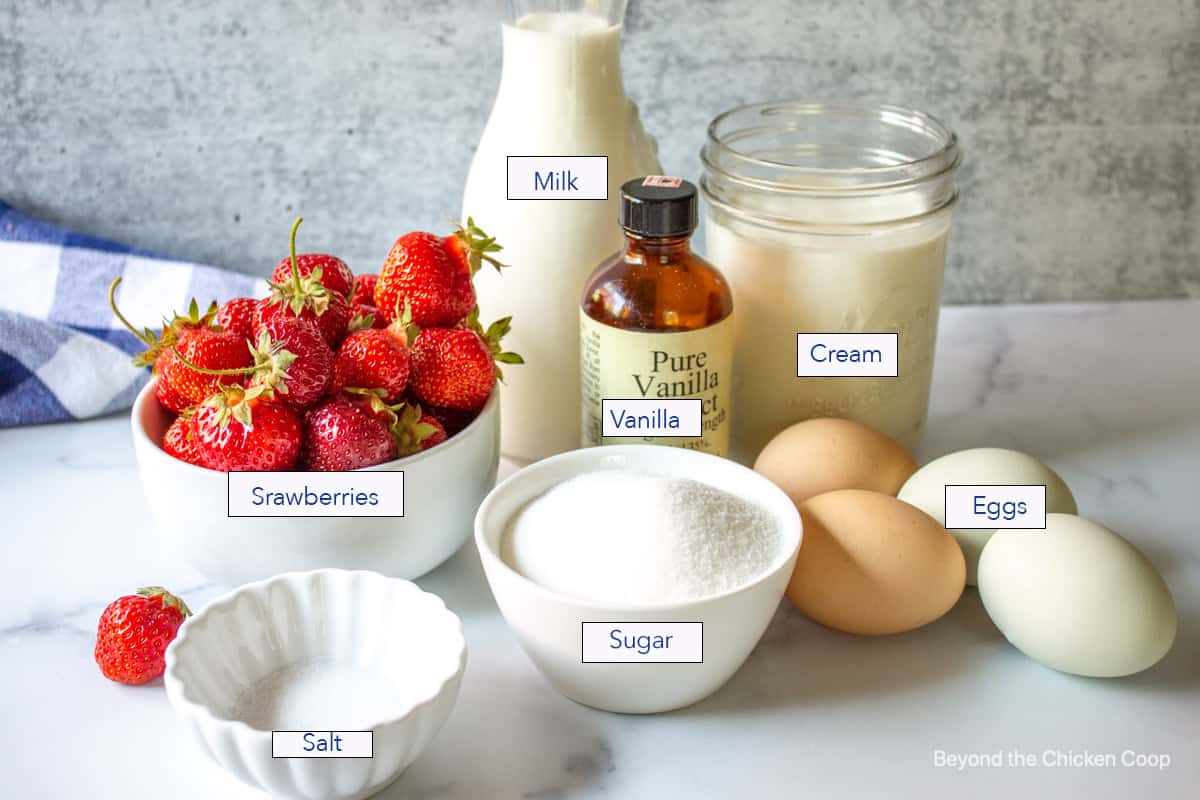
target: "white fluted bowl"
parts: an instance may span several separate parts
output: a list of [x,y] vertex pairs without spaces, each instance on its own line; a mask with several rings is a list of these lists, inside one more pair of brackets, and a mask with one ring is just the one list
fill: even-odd
[[[171,704],[209,755],[238,780],[277,796],[315,800],[368,797],[391,782],[422,753],[446,720],[456,702],[467,653],[460,621],[439,598],[406,581],[364,571],[320,570],[285,574],[242,587],[214,601],[185,622],[166,654],[165,686]],[[272,758],[272,730],[373,731],[372,758]]]

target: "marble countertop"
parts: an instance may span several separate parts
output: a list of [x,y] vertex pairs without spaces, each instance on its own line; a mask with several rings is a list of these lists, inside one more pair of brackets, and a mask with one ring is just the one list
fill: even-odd
[[[586,709],[556,694],[532,667],[499,617],[470,544],[419,584],[440,595],[463,619],[472,654],[456,710],[429,750],[380,798],[425,800],[703,797],[1190,797],[1200,781],[1200,525],[1195,503],[1200,489],[1200,300],[1110,304],[948,308],[943,312],[930,421],[920,461],[964,447],[991,445],[1022,449],[1047,460],[1072,485],[1082,512],[1134,541],[1163,572],[1179,607],[1181,629],[1173,651],[1155,669],[1131,678],[1105,681],[1071,677],[1043,668],[1010,647],[990,623],[972,589],[946,618],[911,635],[858,639],[813,625],[784,603],[747,665],[720,692],[694,707],[664,716],[628,717]],[[154,582],[176,588],[195,609],[226,590],[173,561],[151,526],[135,470],[126,418],[0,431],[0,753],[0,796],[22,798],[257,797],[206,760],[173,715],[160,683],[131,689],[104,681],[91,659],[96,619],[108,600]],[[957,753],[1069,754],[1152,753],[1170,756],[1167,769],[1083,765],[952,769],[934,764],[936,750]]]

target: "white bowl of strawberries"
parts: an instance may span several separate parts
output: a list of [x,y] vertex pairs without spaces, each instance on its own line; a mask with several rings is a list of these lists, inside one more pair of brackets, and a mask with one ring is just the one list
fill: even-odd
[[[369,569],[410,580],[429,571],[451,556],[470,535],[475,511],[494,483],[499,459],[498,362],[521,363],[518,356],[501,352],[498,343],[510,321],[480,328],[471,277],[500,248],[471,222],[448,237],[413,232],[398,239],[379,274],[353,276],[342,260],[323,254],[295,254],[296,226],[292,227],[292,254],[276,267],[267,299],[238,298],[166,320],[161,333],[134,330],[148,350],[134,362],[153,367],[155,376],[137,397],[132,410],[133,442],[147,504],[160,530],[191,565],[214,580],[237,585],[283,572],[324,568]],[[229,517],[228,471],[307,471],[404,471],[404,517]],[[118,309],[117,280],[109,292],[115,313]]]

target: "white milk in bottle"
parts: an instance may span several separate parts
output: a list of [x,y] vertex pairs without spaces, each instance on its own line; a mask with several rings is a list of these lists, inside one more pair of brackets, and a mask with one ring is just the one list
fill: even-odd
[[[625,2],[560,2],[511,0],[503,27],[503,65],[496,101],[471,166],[464,195],[463,219],[469,216],[505,248],[498,255],[508,266],[501,276],[486,268],[475,279],[484,321],[512,315],[513,325],[504,347],[525,357],[525,365],[506,369],[502,397],[502,451],[514,458],[532,460],[577,447],[580,436],[578,296],[594,265],[621,248],[624,239],[617,221],[620,186],[631,178],[660,171],[654,140],[643,131],[636,106],[624,95],[619,53]],[[608,156],[608,200],[507,200],[507,160],[507,156]]]

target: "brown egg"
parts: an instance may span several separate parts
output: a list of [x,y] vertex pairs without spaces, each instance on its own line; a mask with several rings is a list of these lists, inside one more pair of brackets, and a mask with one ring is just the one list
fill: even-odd
[[838,418],[817,418],[796,423],[777,434],[760,453],[753,468],[780,487],[798,505],[815,496],[840,489],[863,489],[895,496],[903,484],[918,469],[915,460],[894,440],[860,423]]
[[954,538],[934,519],[918,509],[887,495],[863,490],[841,490],[818,495],[799,506],[804,527],[803,540],[787,595],[800,611],[821,624],[850,633],[872,635],[893,634],[917,628],[941,617],[958,601],[965,584],[965,560]]

